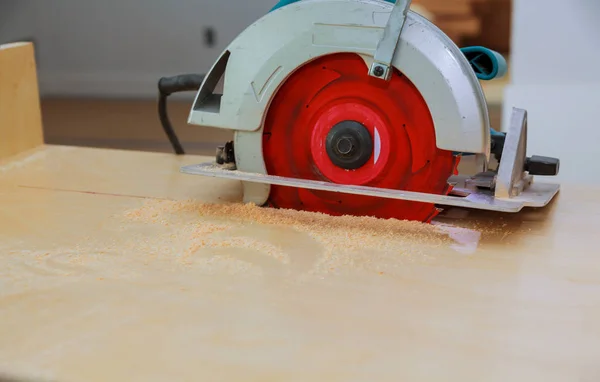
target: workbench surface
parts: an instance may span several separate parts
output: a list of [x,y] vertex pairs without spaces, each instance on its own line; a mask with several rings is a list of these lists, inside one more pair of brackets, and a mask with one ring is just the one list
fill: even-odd
[[514,215],[452,210],[431,225],[331,217],[230,204],[240,200],[241,190],[237,182],[179,174],[179,166],[210,160],[201,157],[69,147],[46,146],[0,165],[0,369],[1,373],[57,381],[399,381],[600,381],[600,252],[597,245],[599,235],[600,189],[586,190],[566,185],[551,206]]

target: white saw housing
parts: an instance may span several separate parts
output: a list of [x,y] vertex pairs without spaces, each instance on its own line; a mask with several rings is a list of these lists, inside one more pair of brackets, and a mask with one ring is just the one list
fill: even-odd
[[[354,52],[364,59],[367,72],[394,6],[381,0],[303,0],[278,9],[266,15],[250,26],[228,46],[210,70],[199,90],[188,119],[188,124],[234,130],[235,159],[238,170],[262,174],[267,174],[262,152],[262,126],[271,101],[279,88],[294,71],[308,62],[327,54]],[[411,11],[407,17],[392,64],[416,86],[428,105],[434,123],[437,148],[458,152],[478,154],[490,159],[490,125],[486,99],[479,81],[462,52],[443,32],[428,20]],[[244,201],[263,205],[268,198],[270,185],[244,182]],[[223,77],[224,94],[214,94],[215,88]]]

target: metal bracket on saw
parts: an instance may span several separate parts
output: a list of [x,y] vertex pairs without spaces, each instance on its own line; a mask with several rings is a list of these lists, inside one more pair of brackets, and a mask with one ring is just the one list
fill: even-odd
[[[452,177],[448,181],[455,186],[452,195],[441,195],[371,187],[337,184],[328,182],[290,178],[231,170],[236,167],[226,163],[220,165],[214,162],[182,167],[181,172],[188,174],[231,179],[247,182],[268,184],[343,193],[412,201],[467,208],[514,213],[525,207],[545,207],[560,190],[559,184],[533,183],[533,174],[527,171],[533,169],[538,175],[557,175],[559,167],[559,159],[540,157],[526,158],[527,138],[527,112],[521,109],[513,109],[510,127],[507,133],[502,153],[500,165],[497,173],[489,172],[476,175],[472,177]],[[218,162],[223,162],[223,147],[217,151]]]
[[[533,176],[526,173],[527,153],[527,112],[522,109],[513,109],[510,123],[509,132],[506,136],[502,153],[502,158],[499,165],[495,188],[495,198],[510,198],[520,195],[533,181]],[[556,169],[558,173],[558,163]]]
[[527,111],[522,109],[513,108],[509,128],[502,145],[502,149],[498,156],[499,164],[497,172],[484,172],[471,177],[458,176],[450,178],[450,182],[455,186],[453,193],[460,196],[484,195],[496,201],[505,201],[525,207],[542,207],[547,205],[558,192],[561,187],[557,184],[533,184],[533,175],[552,176],[559,174],[560,161],[556,158],[536,156],[527,157]]
[[374,57],[374,61],[369,70],[369,75],[378,78],[388,81],[391,77],[392,71],[392,63],[406,18],[411,5],[411,0],[396,0],[396,1],[385,28],[383,37],[379,42]]

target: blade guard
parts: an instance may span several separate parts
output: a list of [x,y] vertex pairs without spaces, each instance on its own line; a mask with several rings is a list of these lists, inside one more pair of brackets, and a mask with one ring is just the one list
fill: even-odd
[[[197,95],[188,119],[188,124],[235,130],[236,162],[240,170],[266,174],[261,144],[263,122],[272,97],[288,76],[305,63],[321,56],[333,53],[350,52],[361,55],[367,68],[372,64],[374,55],[392,11],[392,4],[376,0],[349,1],[345,0],[313,0],[293,3],[266,15],[250,26],[229,45],[211,69]],[[436,131],[436,143],[439,148],[451,151],[490,155],[489,119],[485,97],[477,77],[463,53],[442,31],[426,19],[413,12],[409,12],[392,65],[409,78],[423,96],[430,110]],[[257,203],[268,196],[269,186],[245,185],[246,201]],[[224,86],[223,94],[215,94],[215,88],[222,78]]]

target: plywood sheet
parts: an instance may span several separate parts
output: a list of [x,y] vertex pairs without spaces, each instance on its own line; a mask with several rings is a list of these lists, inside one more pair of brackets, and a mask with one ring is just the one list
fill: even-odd
[[34,148],[43,144],[43,132],[39,96],[36,64],[33,44],[28,42],[0,45],[0,160]]
[[238,205],[242,191],[236,182],[178,174],[178,167],[209,159],[147,153],[59,147],[49,147],[0,166],[0,370],[12,375],[59,381],[145,381],[149,380],[206,381],[400,381],[405,380],[484,381],[597,381],[600,377],[600,258],[596,239],[600,206],[598,191],[566,185],[557,200],[546,209],[506,215],[453,210],[432,225],[347,218],[341,219]]

